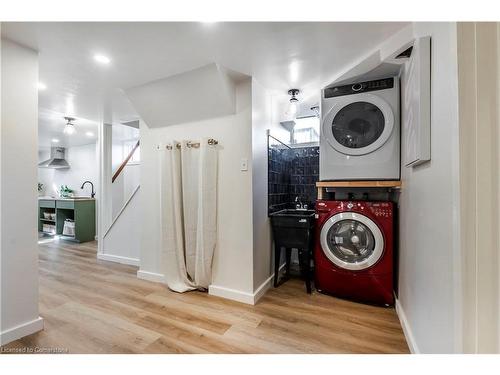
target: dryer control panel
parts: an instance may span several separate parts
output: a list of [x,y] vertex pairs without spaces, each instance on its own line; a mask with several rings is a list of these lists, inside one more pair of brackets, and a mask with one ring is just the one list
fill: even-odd
[[324,91],[324,98],[330,98],[335,97],[355,94],[363,92],[367,92],[379,90],[389,89],[394,87],[394,78],[385,78],[387,79],[382,79],[351,84],[333,87],[325,88]]

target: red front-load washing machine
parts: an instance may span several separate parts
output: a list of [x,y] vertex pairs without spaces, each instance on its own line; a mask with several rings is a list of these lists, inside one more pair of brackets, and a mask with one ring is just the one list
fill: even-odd
[[315,252],[315,286],[321,292],[344,298],[367,303],[382,305],[390,305],[394,304],[393,289],[393,256],[394,206],[392,202],[342,201],[332,201],[318,200],[316,205],[317,221],[317,234]]

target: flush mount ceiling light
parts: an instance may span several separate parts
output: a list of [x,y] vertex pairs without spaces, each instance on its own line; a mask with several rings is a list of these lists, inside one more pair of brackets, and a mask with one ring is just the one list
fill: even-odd
[[289,103],[288,114],[294,117],[296,116],[298,109],[298,103],[299,101],[296,96],[300,93],[300,90],[296,89],[290,89],[287,94],[291,96]]
[[109,63],[111,62],[110,58],[104,55],[99,54],[95,54],[97,55],[94,55],[94,60],[99,63],[105,65],[111,64]]
[[59,143],[59,139],[54,138],[50,141],[53,143]]
[[75,119],[76,118],[68,117],[64,117],[64,118],[67,122],[64,128],[64,134],[71,135],[75,133],[76,131],[76,129],[73,123],[72,123]]
[[89,131],[89,132],[84,133],[87,135],[85,136],[92,137],[94,136],[94,133]]
[[37,89],[40,91],[46,90],[47,88],[47,86],[42,82],[38,82],[37,85]]

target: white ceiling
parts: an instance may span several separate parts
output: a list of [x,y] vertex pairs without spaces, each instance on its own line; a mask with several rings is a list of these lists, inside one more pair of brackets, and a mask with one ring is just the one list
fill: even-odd
[[[81,118],[77,118],[74,122],[76,133],[69,135],[62,133],[67,121],[64,119],[65,113],[48,110],[48,109],[41,107],[39,110],[39,132],[38,139],[40,148],[45,148],[54,145],[67,147],[76,146],[94,143],[97,141],[98,131],[98,124],[97,122]],[[52,140],[57,140],[60,141],[56,143]]]
[[[290,88],[300,88],[303,93],[302,97],[311,101],[317,100],[321,88],[330,82],[334,76],[389,37],[404,27],[407,23],[349,23],[345,22],[317,23],[306,22],[290,23],[271,22],[261,23],[196,23],[192,22],[178,23],[167,22],[155,23],[90,22],[74,23],[15,23],[3,22],[1,31],[3,36],[39,51],[40,81],[47,85],[47,89],[40,92],[39,105],[41,109],[40,136],[50,140],[60,128],[62,139],[63,115],[72,115],[77,118],[77,127],[87,122],[101,122],[115,123],[136,119],[137,115],[125,96],[122,90],[193,69],[214,62],[231,69],[255,77],[264,87],[283,94]],[[93,59],[94,54],[103,54],[111,58],[111,64],[104,66],[97,64]],[[61,122],[44,117],[42,109],[51,115],[59,114]],[[79,131],[79,136],[70,142],[85,142],[78,137],[84,133]]]

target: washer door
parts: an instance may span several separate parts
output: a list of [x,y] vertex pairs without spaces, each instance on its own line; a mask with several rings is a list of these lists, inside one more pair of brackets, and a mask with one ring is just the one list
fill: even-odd
[[328,113],[323,120],[322,133],[330,145],[337,151],[346,155],[364,155],[372,152],[378,149],[388,140],[392,133],[394,125],[394,114],[389,104],[378,96],[363,93],[345,97],[334,106]]
[[378,226],[369,218],[361,214],[350,212],[345,212],[334,215],[323,225],[320,235],[321,246],[325,256],[337,266],[344,269],[351,270],[363,270],[368,268],[375,264],[383,256],[384,242],[382,233]]

